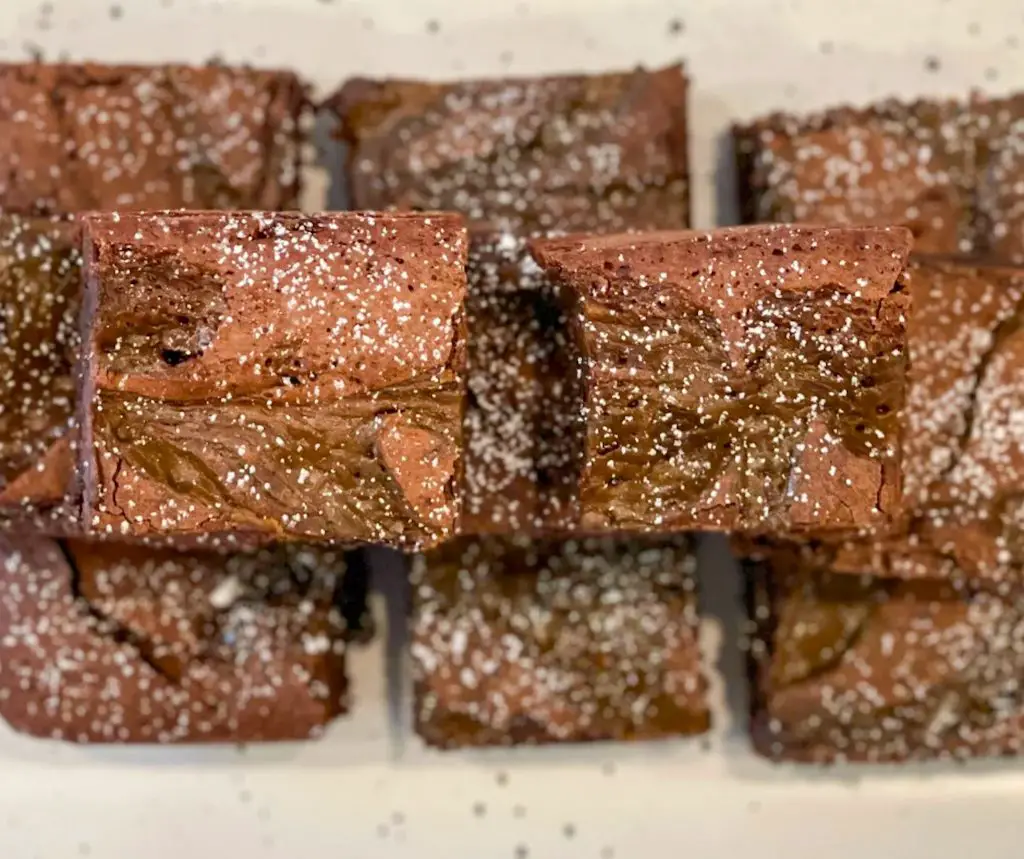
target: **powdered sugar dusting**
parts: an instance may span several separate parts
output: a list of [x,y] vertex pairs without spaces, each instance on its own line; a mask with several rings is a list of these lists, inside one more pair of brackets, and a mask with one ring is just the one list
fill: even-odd
[[526,241],[507,233],[475,235],[471,243],[468,272],[468,387],[470,396],[465,423],[465,492],[463,529],[465,533],[543,533],[569,523],[576,480],[573,468],[574,441],[577,427],[574,354],[564,312],[545,277],[526,249]]
[[80,253],[75,241],[75,229],[71,219],[7,215],[0,216],[0,415],[0,501],[5,517],[60,531],[71,526],[71,513],[68,503],[74,403],[72,365],[78,350],[77,323]]
[[[321,551],[313,571],[284,550],[224,558],[214,555],[141,551],[112,546],[72,544],[63,553],[56,543],[41,540],[7,541],[2,545],[6,574],[0,608],[5,633],[0,642],[0,714],[15,727],[38,736],[81,742],[178,742],[300,739],[313,736],[347,707],[344,624],[332,606],[335,587],[345,568],[339,554]],[[210,597],[225,580],[238,582],[239,594],[230,606],[215,606]],[[327,639],[329,645],[312,653],[300,643],[309,636]]]
[[459,507],[453,485],[460,435],[465,233],[455,216],[341,214],[317,216],[241,213],[98,216],[86,220],[93,250],[86,275],[98,309],[91,328],[93,397],[87,416],[95,440],[97,479],[87,500],[91,525],[101,533],[130,536],[245,534],[372,541],[417,547],[450,534]]
[[1024,551],[1021,540],[1024,504],[1020,488],[1024,480],[1021,385],[1017,368],[1024,357],[1020,330],[1024,296],[1024,271],[1015,268],[938,259],[920,259],[912,265],[909,284],[915,308],[909,330],[910,371],[904,448],[905,510],[893,527],[821,548],[839,571],[913,578],[979,578],[996,581],[1019,581]]
[[449,209],[495,229],[527,234],[556,230],[580,230],[604,224],[611,229],[654,223],[679,226],[688,222],[688,184],[686,152],[685,79],[679,66],[652,72],[642,71],[593,75],[445,83],[351,80],[329,102],[342,119],[342,134],[352,147],[349,170],[354,205],[369,208]]
[[419,560],[414,573],[413,652],[417,730],[429,743],[442,746],[485,745],[650,737],[699,732],[707,728],[708,718],[699,661],[692,557],[686,537],[648,544],[592,539],[555,542],[488,539],[457,542]]
[[0,67],[0,130],[8,143],[0,157],[1,173],[0,186],[0,205],[8,211],[64,213],[93,209],[238,208],[288,209],[297,205],[301,143],[307,121],[306,100],[298,78],[291,73],[220,67],[7,64]]
[[760,595],[756,617],[763,619],[752,649],[757,687],[754,720],[755,743],[760,752],[773,758],[825,762],[852,760],[874,762],[932,758],[956,758],[1017,753],[1021,750],[1020,721],[1024,701],[1018,678],[1024,668],[1024,616],[1011,590],[979,590],[938,582],[905,583],[825,573],[813,558],[794,553],[773,555],[767,566],[754,574]]
[[914,230],[916,251],[924,253],[975,253],[1024,262],[1024,215],[1018,187],[1024,175],[1020,135],[1024,118],[1024,99],[1018,96],[998,100],[974,95],[969,99],[902,103],[891,99],[862,109],[843,107],[801,117],[776,114],[735,131],[743,195],[745,221],[842,223],[901,223]]
[[789,532],[849,527],[888,520],[898,499],[899,428],[897,418],[904,396],[906,302],[900,278],[909,252],[909,233],[898,229],[763,227],[700,233],[653,233],[533,242],[535,254],[557,281],[577,294],[576,326],[584,353],[587,433],[580,502],[584,527],[659,532],[698,528]]

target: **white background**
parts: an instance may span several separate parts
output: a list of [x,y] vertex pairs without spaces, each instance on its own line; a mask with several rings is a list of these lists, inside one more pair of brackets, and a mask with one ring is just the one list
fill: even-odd
[[[728,857],[807,859],[940,859],[973,855],[990,859],[1024,856],[1024,769],[1015,761],[911,769],[811,771],[772,767],[753,758],[732,715],[743,708],[732,679],[727,707],[720,670],[713,673],[718,724],[709,741],[445,755],[426,752],[406,730],[399,634],[383,630],[376,644],[353,658],[355,714],[333,728],[323,743],[247,750],[77,748],[34,743],[0,730],[0,859],[274,857],[297,859],[556,857]],[[962,94],[974,87],[1000,93],[1024,87],[1024,5],[1018,0],[534,0],[168,0],[0,0],[0,57],[86,58],[113,61],[228,61],[297,68],[324,93],[351,75],[420,75],[434,77],[592,70],[685,60],[692,77],[691,118],[696,224],[706,226],[733,217],[732,183],[722,136],[729,123],[776,109],[801,109],[891,95]],[[713,554],[703,571],[707,659],[731,676],[738,664],[734,573]],[[327,177],[318,172],[310,205],[318,205]],[[398,581],[393,567],[382,578]]]

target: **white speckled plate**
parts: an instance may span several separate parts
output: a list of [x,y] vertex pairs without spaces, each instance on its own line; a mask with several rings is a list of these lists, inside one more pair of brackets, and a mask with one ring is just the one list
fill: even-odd
[[[318,744],[254,749],[87,749],[35,743],[0,729],[0,859],[90,856],[103,859],[415,857],[419,859],[742,857],[801,859],[956,859],[969,854],[994,859],[1024,856],[1024,767],[1014,761],[914,769],[806,771],[772,767],[753,758],[731,712],[740,713],[737,677],[735,573],[709,543],[703,575],[707,657],[721,669],[713,674],[718,725],[709,741],[445,755],[427,752],[406,730],[400,635],[393,630],[353,659],[355,712]],[[891,95],[961,94],[974,87],[1000,92],[1024,88],[1024,5],[1014,0],[440,0],[1,0],[0,56],[129,60],[226,61],[295,67],[325,91],[350,75],[415,74],[439,77],[607,68],[685,60],[692,76],[691,118],[696,224],[731,221],[731,173],[719,163],[727,123],[780,108],[801,109]],[[321,205],[327,182],[323,170],[315,176],[309,206]]]

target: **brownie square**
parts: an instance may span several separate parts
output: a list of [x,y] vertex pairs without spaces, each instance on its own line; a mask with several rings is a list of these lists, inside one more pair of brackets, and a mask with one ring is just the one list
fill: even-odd
[[913,231],[916,251],[924,253],[957,253],[975,250],[974,214],[978,128],[975,118],[963,103],[952,100],[902,102],[890,100],[862,109],[843,107],[801,117],[778,113],[733,130],[741,192],[741,209],[743,222],[904,225]]
[[900,413],[905,393],[905,312],[909,303],[901,279],[910,249],[910,232],[901,228],[831,228],[766,226],[728,229],[710,233],[674,232],[566,238],[532,242],[535,257],[575,299],[574,326],[583,361],[586,434],[579,480],[580,523],[584,529],[629,532],[675,532],[695,529],[793,533],[844,530],[886,522],[895,514],[900,498]]
[[74,478],[73,421],[75,397],[73,371],[78,349],[77,317],[81,276],[81,262],[76,225],[68,218],[0,214],[0,403],[0,524],[61,533],[73,529],[78,517],[76,498],[78,487]]
[[224,535],[379,543],[415,548],[432,544],[452,534],[459,511],[458,486],[464,389],[465,230],[455,215],[144,213],[85,217],[85,336],[87,363],[81,404],[85,522],[98,533],[126,537],[206,537]]
[[0,715],[16,730],[37,737],[87,743],[253,742],[302,739],[317,736],[327,723],[346,711],[345,629],[332,601],[345,565],[341,554],[298,547],[233,556],[165,551],[111,544],[59,543],[45,539],[2,537],[0,541],[0,629]]
[[417,559],[413,573],[414,596],[412,637],[416,732],[430,745],[438,748],[645,739],[700,733],[708,729],[710,719],[700,665],[693,557],[689,538],[636,542],[607,539],[537,542],[522,538],[463,538]]
[[754,634],[751,646],[753,742],[758,753],[773,760],[824,763],[851,761],[876,763],[941,758],[963,758],[1019,753],[1024,739],[1021,729],[1024,701],[1019,680],[1024,669],[1024,615],[1019,595],[1012,589],[991,590],[959,587],[950,582],[889,580],[832,573],[796,546],[747,567],[753,598]]
[[289,209],[298,206],[300,152],[307,101],[302,85],[293,73],[213,66],[107,66],[95,64],[0,64],[0,137],[5,141],[0,157],[0,210],[48,214],[95,209]]
[[680,65],[659,70],[442,83],[399,80],[351,80],[325,104],[340,119],[340,136],[349,146],[348,168],[350,203],[354,208],[452,210],[498,229],[525,235],[550,230],[581,230],[604,224],[608,230],[688,224],[689,194],[686,124],[687,82]]

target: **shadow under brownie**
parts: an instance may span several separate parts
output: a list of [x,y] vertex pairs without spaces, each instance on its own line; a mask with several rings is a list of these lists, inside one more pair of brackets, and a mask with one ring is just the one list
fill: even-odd
[[468,400],[464,426],[464,495],[462,534],[526,534],[551,536],[572,531],[578,516],[577,446],[580,438],[578,363],[565,312],[550,283],[529,254],[525,241],[510,234],[473,230],[470,235],[467,302],[467,374]]

